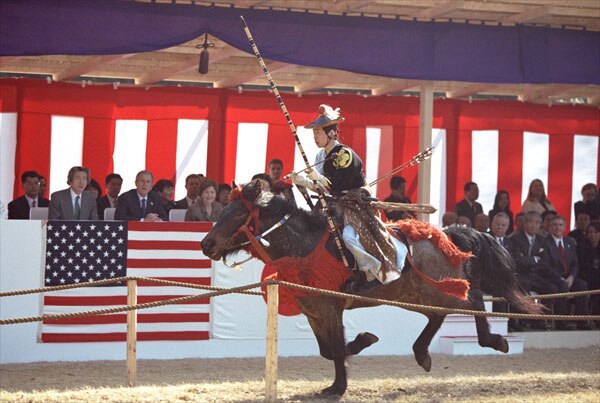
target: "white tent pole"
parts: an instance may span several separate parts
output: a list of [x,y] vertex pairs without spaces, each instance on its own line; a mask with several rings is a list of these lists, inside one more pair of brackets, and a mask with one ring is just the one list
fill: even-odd
[[[420,90],[420,109],[419,132],[419,151],[432,146],[432,127],[433,105],[433,82],[428,81],[421,83]],[[430,204],[431,159],[427,159],[418,165],[418,203],[426,204]],[[419,219],[429,222],[429,215],[425,214],[419,214]]]

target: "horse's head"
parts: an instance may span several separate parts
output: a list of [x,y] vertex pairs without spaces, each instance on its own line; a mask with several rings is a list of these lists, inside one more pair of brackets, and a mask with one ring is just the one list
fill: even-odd
[[271,221],[267,214],[261,214],[269,205],[275,197],[271,192],[262,192],[260,181],[256,180],[245,185],[235,188],[230,195],[230,203],[224,210],[221,217],[202,241],[202,246],[204,254],[212,259],[217,260],[243,249],[249,239],[246,230],[253,235],[258,235],[262,226],[261,222]]

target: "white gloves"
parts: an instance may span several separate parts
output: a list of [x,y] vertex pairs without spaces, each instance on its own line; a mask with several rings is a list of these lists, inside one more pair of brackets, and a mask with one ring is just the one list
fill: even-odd
[[314,181],[318,182],[326,188],[330,187],[331,183],[326,177],[322,175],[314,169],[307,174],[308,178]]
[[307,188],[311,190],[313,190],[314,184],[312,181],[305,177],[294,172],[290,173],[290,178],[293,183],[298,186],[302,186]]

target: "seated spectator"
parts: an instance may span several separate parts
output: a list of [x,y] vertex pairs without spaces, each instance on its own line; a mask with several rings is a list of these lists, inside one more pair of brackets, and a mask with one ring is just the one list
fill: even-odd
[[503,212],[508,215],[509,220],[509,224],[505,235],[509,235],[514,232],[513,213],[510,208],[510,197],[508,192],[504,190],[500,190],[496,194],[493,207],[488,213],[490,222],[493,221],[494,216],[499,212]]
[[475,221],[473,227],[477,231],[485,233],[488,232],[489,228],[489,219],[487,215],[483,213],[480,213],[475,216]]
[[581,193],[583,198],[582,201],[577,201],[574,205],[574,211],[576,216],[581,212],[587,213],[590,217],[590,221],[600,220],[600,200],[598,197],[598,190],[596,185],[592,183],[586,183],[582,188]]
[[549,236],[550,232],[550,228],[552,221],[557,215],[556,211],[546,210],[548,211],[544,211],[541,215],[542,219],[542,227],[540,230],[540,235],[544,236],[545,237]]
[[102,190],[99,184],[96,180],[92,178],[89,182],[85,190],[93,194],[96,201],[97,203],[99,199],[101,196],[102,198]]
[[270,191],[271,189],[272,182],[270,176],[266,174],[262,173],[259,173],[254,175],[251,179],[253,181],[257,179],[260,181],[261,185],[261,190],[264,191]]
[[165,179],[159,179],[156,183],[152,189],[152,191],[157,193],[159,195],[161,203],[163,207],[167,213],[172,209],[178,209],[177,203],[173,200],[174,190],[174,185],[172,181]]
[[[519,283],[526,292],[534,291],[540,294],[546,294],[563,293],[568,290],[567,284],[562,277],[557,271],[550,267],[547,243],[546,239],[539,235],[542,220],[540,214],[535,211],[530,211],[526,216],[525,228],[523,232],[517,232],[511,239],[513,246],[513,256],[516,264]],[[567,314],[567,305],[565,299],[557,299],[554,305],[556,314]],[[551,309],[553,300],[545,299],[544,304]],[[538,327],[542,327],[541,322],[537,322]]]
[[476,215],[483,212],[482,207],[480,203],[476,202],[479,196],[479,190],[477,184],[474,182],[469,182],[464,185],[464,199],[456,204],[454,210],[459,217],[463,216],[468,218],[470,223],[473,223]]
[[224,209],[229,203],[229,196],[232,190],[231,186],[225,183],[220,183],[217,192],[217,200],[223,207]]
[[84,191],[87,186],[90,175],[89,168],[78,166],[70,168],[68,175],[67,183],[71,187],[52,193],[49,205],[49,220],[98,220],[98,214],[96,200],[92,193]]
[[270,177],[271,181],[272,184],[281,179],[281,178],[283,171],[283,162],[279,159],[273,159],[269,162],[268,167],[268,176]]
[[[390,180],[389,187],[390,185],[391,194],[384,200],[385,202],[406,203],[410,204],[411,200],[405,195],[406,187],[406,181],[403,177],[399,176],[393,176]],[[409,212],[400,210],[385,210],[386,215],[389,220],[394,221],[406,218],[414,218],[414,215]]]
[[556,211],[555,207],[552,204],[549,199],[547,199],[545,191],[543,182],[539,179],[534,179],[530,184],[528,194],[526,199],[522,206],[521,211],[526,214],[530,211],[535,211],[541,214],[545,211]]
[[[596,290],[600,289],[600,222],[596,221],[588,225],[586,233],[586,238],[577,246],[580,269],[580,277],[587,282],[589,290]],[[592,315],[600,315],[600,294],[590,295],[590,310]],[[597,321],[598,327],[600,327],[600,321]]]
[[45,198],[45,196],[47,188],[47,180],[44,175],[39,175],[40,189],[38,196],[39,197]]
[[456,225],[458,217],[456,213],[452,212],[447,212],[443,214],[442,219],[442,225],[443,227],[447,227],[452,225]]
[[473,227],[472,226],[471,220],[468,217],[464,216],[458,216],[456,223],[458,225],[469,227]]
[[39,174],[35,171],[26,171],[21,176],[21,183],[24,194],[12,201],[8,205],[8,219],[29,219],[31,207],[49,207],[49,200],[44,198],[40,194],[40,189]]
[[98,214],[100,219],[103,219],[104,215],[104,210],[107,208],[116,208],[118,201],[118,196],[121,190],[123,179],[119,174],[113,173],[109,173],[105,178],[105,186],[107,191],[106,195],[103,196],[98,199]]
[[[587,283],[578,277],[579,265],[576,249],[576,242],[571,238],[567,237],[563,237],[566,221],[564,217],[558,215],[552,219],[550,230],[550,235],[547,239],[547,244],[550,267],[559,275],[566,285],[568,290],[572,292],[587,291]],[[576,315],[589,315],[588,296],[573,297]],[[589,330],[590,328],[588,324],[584,322],[578,322],[577,329]],[[566,328],[566,322],[558,322],[556,328]]]
[[513,255],[513,245],[511,239],[506,236],[510,220],[506,213],[501,211],[497,213],[492,221],[491,228],[491,234],[497,242],[505,248],[511,255]]
[[155,192],[151,192],[152,184],[154,179],[152,173],[146,170],[142,170],[136,174],[135,182],[136,188],[130,190],[119,196],[117,206],[115,213],[115,220],[160,222],[168,220],[167,214],[161,203],[160,198]]
[[522,212],[519,212],[515,217],[515,231],[511,236],[515,234],[517,232],[523,232],[524,230],[526,218],[526,214]]
[[188,209],[192,205],[198,202],[200,197],[199,188],[200,190],[200,185],[205,178],[203,176],[196,174],[191,174],[186,177],[186,182],[185,187],[187,191],[186,197],[182,199],[177,201],[177,208],[182,209]]
[[217,221],[220,217],[223,211],[222,205],[216,201],[216,192],[217,184],[213,180],[207,179],[200,185],[200,202],[197,203],[191,206],[186,213],[185,217],[185,221]]
[[568,233],[568,236],[576,240],[578,246],[580,244],[586,239],[586,233],[588,226],[590,222],[590,215],[586,212],[580,212],[576,217],[575,229],[574,229]]

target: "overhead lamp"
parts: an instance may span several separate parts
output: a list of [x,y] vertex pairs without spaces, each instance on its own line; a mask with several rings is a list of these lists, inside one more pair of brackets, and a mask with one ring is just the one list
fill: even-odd
[[209,66],[209,56],[208,47],[215,47],[214,43],[208,43],[208,32],[205,35],[204,43],[195,47],[198,49],[203,49],[200,55],[199,64],[198,70],[200,74],[207,74]]

